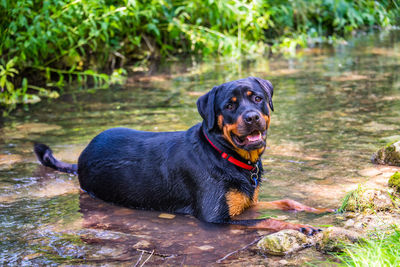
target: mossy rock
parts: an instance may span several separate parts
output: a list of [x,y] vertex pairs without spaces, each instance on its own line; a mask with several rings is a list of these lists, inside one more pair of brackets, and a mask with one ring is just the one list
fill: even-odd
[[263,238],[258,242],[257,247],[262,251],[268,254],[281,256],[289,254],[295,252],[308,246],[311,242],[306,235],[296,230],[292,230],[284,230],[268,235]]
[[372,158],[372,162],[378,164],[386,164],[396,166],[400,166],[400,141],[396,141],[398,142],[393,142],[388,144],[384,147],[379,150],[375,153],[373,154]]
[[388,182],[389,187],[391,187],[395,189],[397,193],[400,193],[400,172],[398,172],[396,171],[390,178]]
[[329,227],[322,232],[318,234],[317,239],[316,245],[316,249],[324,253],[333,252],[341,252],[345,248],[346,244],[351,243],[357,242],[357,241],[361,240],[361,236],[356,232],[337,227]]
[[382,211],[393,210],[394,206],[392,199],[389,193],[384,190],[378,189],[368,188],[364,188],[360,187],[347,195],[342,206],[341,210],[344,211],[360,212],[365,211]]

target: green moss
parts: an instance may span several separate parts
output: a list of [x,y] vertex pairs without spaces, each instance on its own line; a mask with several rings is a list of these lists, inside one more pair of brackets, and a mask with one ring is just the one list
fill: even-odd
[[373,212],[378,211],[389,210],[393,208],[393,202],[389,193],[384,190],[377,189],[371,188],[366,188],[359,185],[357,189],[348,193],[343,199],[341,207],[339,208],[339,212],[349,211],[358,212]]
[[345,196],[342,201],[341,207],[338,210],[339,213],[342,213],[346,211],[357,211],[359,206],[359,197],[365,189],[360,185],[359,184],[358,188],[352,191],[348,192]]
[[386,154],[387,153],[390,153],[394,151],[395,151],[395,147],[392,145],[395,143],[390,143],[392,144],[387,145],[385,149]]
[[263,238],[258,242],[257,247],[262,250],[262,251],[272,255],[277,255],[282,256],[297,251],[310,243],[311,242],[307,239],[306,235],[295,230],[284,230],[282,231],[268,235]]
[[[33,245],[32,248],[36,253],[38,257],[46,260],[46,262],[50,262],[53,264],[68,264],[77,265],[83,262],[82,256],[84,251],[83,246],[87,245],[82,241],[79,235],[63,233],[59,235],[54,235],[51,240],[46,238],[41,244]],[[29,257],[32,255],[26,255]]]
[[390,178],[388,182],[388,185],[391,187],[395,188],[397,192],[400,192],[400,172],[396,171]]
[[388,148],[392,145],[398,141],[393,141],[388,143],[384,146],[387,148]]

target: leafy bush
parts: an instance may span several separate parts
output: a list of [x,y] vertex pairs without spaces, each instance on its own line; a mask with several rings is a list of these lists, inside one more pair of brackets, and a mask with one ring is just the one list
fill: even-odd
[[[243,54],[263,54],[272,45],[275,49],[288,48],[293,52],[298,45],[306,46],[309,37],[343,36],[361,27],[382,26],[398,23],[399,8],[395,0],[385,0],[381,1],[367,0],[352,1],[348,0],[204,0],[141,0],[1,0],[0,5],[0,63],[2,70],[0,77],[3,81],[0,93],[1,104],[28,102],[35,94],[50,97],[56,97],[52,90],[63,87],[72,81],[95,83],[98,86],[108,86],[112,80],[102,73],[111,73],[128,62],[185,53],[237,57]],[[12,64],[14,71],[4,71]],[[27,93],[32,97],[24,98]]]

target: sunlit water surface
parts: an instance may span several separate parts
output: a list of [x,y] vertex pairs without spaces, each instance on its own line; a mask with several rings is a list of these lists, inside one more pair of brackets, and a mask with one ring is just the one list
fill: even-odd
[[[81,151],[95,135],[110,127],[122,126],[151,131],[165,131],[184,130],[200,121],[195,104],[198,97],[217,84],[249,76],[256,76],[270,80],[275,85],[274,100],[275,110],[269,132],[268,149],[262,157],[266,172],[260,199],[273,200],[287,197],[315,206],[337,208],[344,194],[361,183],[385,173],[384,167],[376,167],[370,163],[371,154],[384,144],[400,138],[400,32],[386,32],[353,38],[348,44],[326,49],[314,48],[303,51],[294,59],[263,59],[222,63],[171,63],[161,65],[151,73],[130,77],[127,84],[122,88],[65,93],[61,98],[30,107],[28,111],[20,110],[4,121],[0,129],[0,264],[27,265],[87,264],[91,265],[148,263],[153,264],[210,264],[218,262],[227,263],[263,263],[265,258],[251,246],[264,232],[234,227],[208,225],[188,216],[170,216],[156,212],[132,210],[111,205],[92,198],[80,192],[76,177],[39,166],[32,152],[33,142],[42,142],[51,146],[56,156],[64,161],[75,162]],[[261,215],[322,226],[337,223],[334,215],[321,216],[267,211]]]

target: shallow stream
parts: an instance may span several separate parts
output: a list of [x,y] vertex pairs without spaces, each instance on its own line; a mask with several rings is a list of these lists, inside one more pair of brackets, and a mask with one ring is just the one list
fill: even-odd
[[[51,170],[38,164],[32,151],[33,142],[47,143],[52,149],[58,159],[75,163],[81,151],[96,134],[108,128],[119,126],[151,131],[165,131],[184,130],[200,121],[196,106],[196,99],[217,84],[249,76],[256,76],[270,80],[275,87],[272,119],[268,140],[268,149],[262,157],[266,172],[260,198],[264,200],[291,198],[312,206],[337,208],[342,197],[361,182],[383,183],[391,171],[390,167],[377,167],[370,163],[371,154],[385,143],[400,139],[400,32],[392,31],[355,37],[347,43],[331,48],[312,48],[300,52],[296,58],[263,58],[221,63],[217,62],[197,63],[186,61],[161,64],[145,74],[129,77],[126,86],[104,90],[74,90],[57,99],[19,110],[0,123],[0,265],[73,265],[86,264],[93,265],[178,264],[201,265],[217,263],[264,263],[266,256],[259,254],[252,245],[264,232],[234,227],[209,225],[187,216],[175,216],[158,212],[132,210],[111,205],[92,198],[80,192],[76,177]],[[339,224],[335,215],[313,215],[266,211],[256,216],[268,216],[321,226]]]

